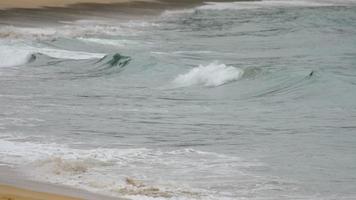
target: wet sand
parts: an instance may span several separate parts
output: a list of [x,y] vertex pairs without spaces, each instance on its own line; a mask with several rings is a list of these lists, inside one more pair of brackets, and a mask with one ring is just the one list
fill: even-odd
[[[0,24],[15,26],[38,26],[58,24],[68,21],[72,21],[84,19],[93,19],[95,20],[108,18],[118,20],[128,20],[139,19],[143,16],[147,19],[146,17],[155,16],[166,10],[182,9],[194,7],[203,4],[205,0],[136,0],[66,0],[0,0]],[[22,4],[23,1],[30,2],[37,2],[35,3],[26,3]],[[216,1],[230,1],[228,0],[213,0]],[[64,4],[64,2],[68,2],[70,4]]]
[[[83,19],[98,19],[108,17],[120,20],[129,20],[145,16],[145,18],[158,14],[167,9],[178,9],[196,6],[203,3],[205,0],[163,0],[159,1],[151,0],[62,0],[0,0],[0,25],[21,26],[36,26],[40,27],[46,24],[54,24]],[[57,200],[73,200],[77,199],[98,200],[114,200],[118,198],[104,196],[73,188],[57,185],[36,182],[28,180],[27,177],[21,176],[10,168],[4,167],[0,165],[0,200],[42,200],[46,199]],[[223,0],[214,0],[218,2]]]
[[81,198],[77,198],[60,195],[33,191],[19,188],[11,186],[5,185],[0,185],[0,200],[49,200],[47,199],[56,200],[78,200]]
[[[64,7],[71,7],[74,5],[81,5],[85,4],[98,6],[99,10],[101,5],[120,4],[125,4],[130,6],[128,7],[136,7],[139,5],[147,5],[147,3],[154,7],[154,5],[176,6],[189,5],[193,5],[200,4],[204,2],[209,2],[209,0],[0,0],[0,10],[13,9],[17,9],[21,8],[26,9],[45,8]],[[258,0],[214,0],[214,2],[242,1],[260,1]]]
[[105,196],[78,189],[65,186],[52,184],[48,183],[43,183],[29,180],[24,176],[14,169],[0,164],[0,200],[78,200],[82,199],[89,200],[125,200],[127,199]]
[[[0,9],[17,8],[29,8],[50,7],[61,7],[73,4],[86,3],[100,3],[104,4],[113,3],[132,2],[136,0],[1,0],[0,3]],[[150,1],[148,0],[139,0],[142,1]]]

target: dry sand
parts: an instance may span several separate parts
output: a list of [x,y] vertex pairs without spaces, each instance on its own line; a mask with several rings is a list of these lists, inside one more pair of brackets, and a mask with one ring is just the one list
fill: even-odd
[[[101,3],[105,4],[112,3],[118,3],[134,1],[136,0],[0,0],[0,9],[19,8],[30,8],[51,7],[61,7],[66,6],[71,4],[88,3]],[[139,0],[142,1],[150,1],[148,0]]]

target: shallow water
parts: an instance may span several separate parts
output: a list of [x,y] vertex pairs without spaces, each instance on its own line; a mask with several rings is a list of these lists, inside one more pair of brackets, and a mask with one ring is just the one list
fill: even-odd
[[8,22],[0,24],[0,161],[19,170],[30,179],[67,185],[105,194],[136,199],[350,199],[356,198],[356,70],[356,7],[354,1],[263,1],[255,2],[211,3],[191,9],[165,11],[158,16],[151,16],[130,20],[116,20],[117,16],[64,21],[55,24],[18,26]]

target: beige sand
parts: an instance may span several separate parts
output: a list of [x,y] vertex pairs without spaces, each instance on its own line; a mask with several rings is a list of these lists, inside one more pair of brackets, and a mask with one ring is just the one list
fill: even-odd
[[[71,4],[86,3],[116,3],[133,1],[135,0],[0,0],[0,9],[17,8],[29,8],[50,7],[61,7],[66,6]],[[147,1],[149,0],[144,0]]]
[[29,190],[17,188],[15,187],[4,185],[0,185],[0,200],[79,200],[79,198],[68,197],[60,195],[47,193],[37,192]]

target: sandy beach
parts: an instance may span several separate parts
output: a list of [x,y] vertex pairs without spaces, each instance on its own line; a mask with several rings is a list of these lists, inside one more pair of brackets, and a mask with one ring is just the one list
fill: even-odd
[[17,180],[17,183],[13,184],[3,183],[3,181],[0,182],[0,200],[85,200],[83,199],[90,200],[118,200],[122,199],[104,196],[77,189],[61,186],[44,183],[29,181],[24,179],[22,180]]
[[124,200],[120,198],[115,198],[98,194],[95,194],[90,192],[75,188],[67,187],[62,185],[58,185],[49,183],[45,183],[34,181],[29,180],[14,169],[6,166],[2,166],[0,162],[0,200],[78,200],[82,199],[91,200]]
[[0,0],[0,200],[233,200],[278,199],[356,200],[356,92],[356,0]]
[[80,198],[67,197],[67,196],[60,195],[47,193],[37,192],[6,185],[0,185],[0,199],[3,200],[45,200],[49,199],[54,200],[79,200]]

